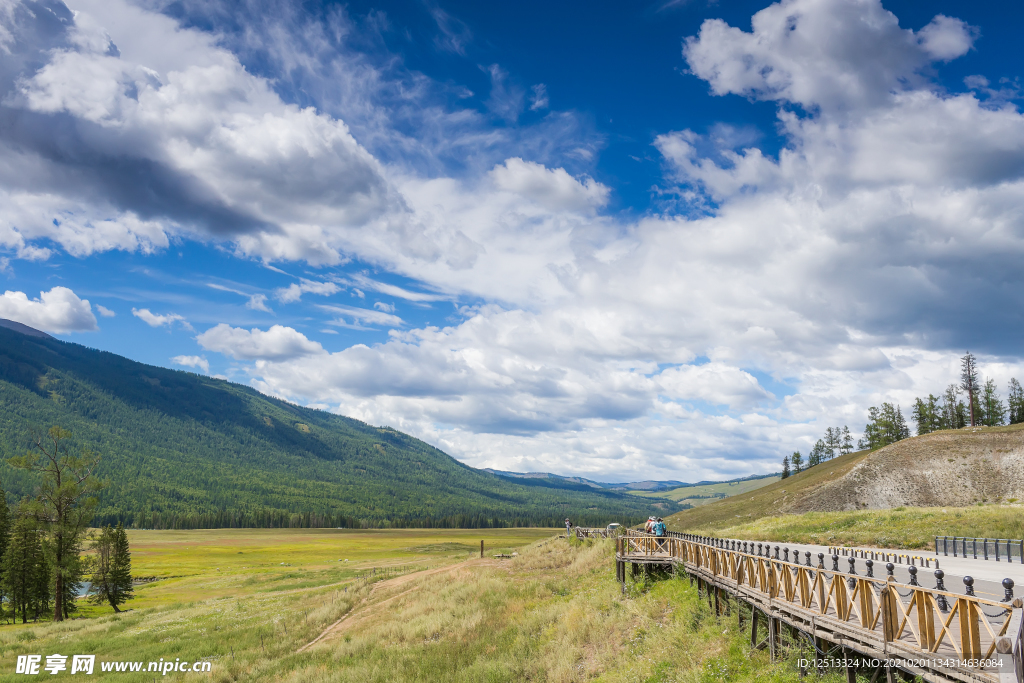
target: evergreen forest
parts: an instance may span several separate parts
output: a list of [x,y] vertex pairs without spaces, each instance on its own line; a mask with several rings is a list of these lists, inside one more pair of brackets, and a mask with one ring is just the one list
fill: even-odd
[[653,512],[668,515],[680,508],[671,501],[659,501],[655,512],[649,499],[562,481],[513,479],[470,468],[422,441],[388,427],[377,427],[324,411],[299,406],[261,394],[252,388],[207,376],[146,365],[112,354],[42,336],[36,337],[0,327],[0,480],[11,504],[35,494],[39,484],[33,472],[12,467],[6,460],[31,450],[33,437],[56,425],[71,432],[73,447],[98,454],[97,476],[103,483],[92,524],[146,528],[303,527],[448,527],[559,526],[567,516],[577,525],[638,522]]

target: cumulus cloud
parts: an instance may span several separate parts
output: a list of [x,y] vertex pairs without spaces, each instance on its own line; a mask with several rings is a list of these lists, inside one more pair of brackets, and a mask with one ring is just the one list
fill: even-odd
[[572,177],[563,168],[548,169],[541,165],[514,157],[495,167],[490,174],[496,187],[501,190],[512,192],[554,211],[584,211],[602,206],[608,202],[609,188],[589,178],[578,180]]
[[[0,130],[0,148],[8,159],[18,158],[18,178],[0,173],[4,186],[19,188],[14,200],[32,220],[8,224],[8,242],[49,237],[74,254],[110,249],[146,250],[166,247],[169,231],[231,239],[242,252],[272,259],[303,259],[318,263],[338,263],[342,231],[382,216],[394,204],[380,166],[353,138],[343,122],[310,109],[284,103],[264,79],[248,72],[233,54],[217,45],[214,35],[180,27],[173,19],[118,0],[100,2],[81,0],[74,15],[61,3],[51,2],[47,12],[14,11],[8,21],[10,65],[43,64],[37,71],[6,72],[4,109],[20,113]],[[87,156],[93,160],[86,169],[70,160]],[[86,197],[101,197],[103,206],[87,205]],[[59,141],[51,132],[65,125]],[[49,15],[58,17],[61,23],[47,24]]]
[[101,316],[106,317],[115,317],[117,313],[101,305],[97,305],[96,307]]
[[176,322],[186,329],[192,329],[191,326],[184,317],[176,313],[162,314],[156,314],[152,312],[147,308],[138,309],[133,307],[132,314],[142,320],[151,327],[171,327]]
[[325,354],[321,344],[310,340],[301,333],[290,327],[275,325],[265,331],[255,328],[248,330],[237,328],[222,323],[196,336],[198,343],[205,349],[218,352],[233,358],[241,360],[279,361]]
[[209,374],[209,363],[207,359],[201,356],[189,355],[179,355],[171,359],[173,363],[182,366],[201,369],[204,373]]
[[745,32],[718,19],[704,21],[698,36],[687,39],[683,53],[692,72],[709,83],[715,95],[738,94],[759,99],[780,100],[831,111],[878,105],[893,95],[923,82],[918,72],[935,59],[949,60],[969,50],[977,33],[963,22],[940,15],[918,34],[900,27],[896,16],[884,9],[878,0],[836,3],[825,0],[782,0],[753,15],[751,32]]
[[47,332],[58,333],[93,331],[98,329],[97,321],[88,300],[81,299],[69,288],[58,286],[48,291],[40,292],[39,298],[31,299],[23,292],[7,290],[0,299],[0,318],[6,318]]

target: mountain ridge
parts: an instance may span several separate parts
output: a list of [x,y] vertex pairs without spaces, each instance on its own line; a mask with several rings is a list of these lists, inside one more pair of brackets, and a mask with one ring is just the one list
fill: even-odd
[[[96,450],[101,456],[99,475],[111,482],[101,494],[96,522],[121,522],[138,527],[311,526],[466,526],[558,525],[567,515],[577,523],[593,525],[646,518],[654,506],[640,498],[612,491],[523,485],[467,466],[430,445],[400,432],[265,396],[252,388],[203,375],[142,364],[110,353],[0,325],[0,469],[0,479],[12,502],[33,492],[35,483],[29,474],[6,465],[6,459],[31,447],[29,435],[57,423],[72,432],[75,445]],[[659,508],[665,515],[677,508]]]

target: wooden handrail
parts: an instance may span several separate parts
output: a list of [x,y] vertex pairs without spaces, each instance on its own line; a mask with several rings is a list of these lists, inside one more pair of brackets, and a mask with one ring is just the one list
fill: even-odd
[[[858,647],[867,654],[897,655],[917,664],[906,668],[931,680],[976,680],[1024,683],[1022,636],[1024,629],[1024,605],[1019,598],[1011,603],[919,586],[897,584],[893,576],[881,578],[817,567],[732,549],[733,542],[715,540],[704,542],[674,536],[660,537],[629,529],[615,544],[619,561],[682,565],[688,573],[738,596],[777,618],[783,617],[800,626],[836,634],[846,647]],[[1000,656],[1012,658],[1013,666],[999,669],[969,660],[989,660]]]

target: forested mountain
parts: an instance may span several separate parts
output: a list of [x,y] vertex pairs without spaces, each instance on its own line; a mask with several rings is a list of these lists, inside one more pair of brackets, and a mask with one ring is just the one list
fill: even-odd
[[[638,521],[652,512],[650,500],[581,485],[558,487],[527,485],[465,466],[432,446],[400,432],[268,397],[248,387],[200,375],[141,364],[113,354],[0,326],[0,457],[5,459],[28,450],[33,432],[57,424],[71,431],[76,445],[100,453],[99,476],[108,483],[101,496],[96,522],[155,528],[255,526],[456,526],[557,525],[567,516],[580,525]],[[0,481],[12,502],[33,492],[35,483],[27,472],[13,468],[0,462]]]

